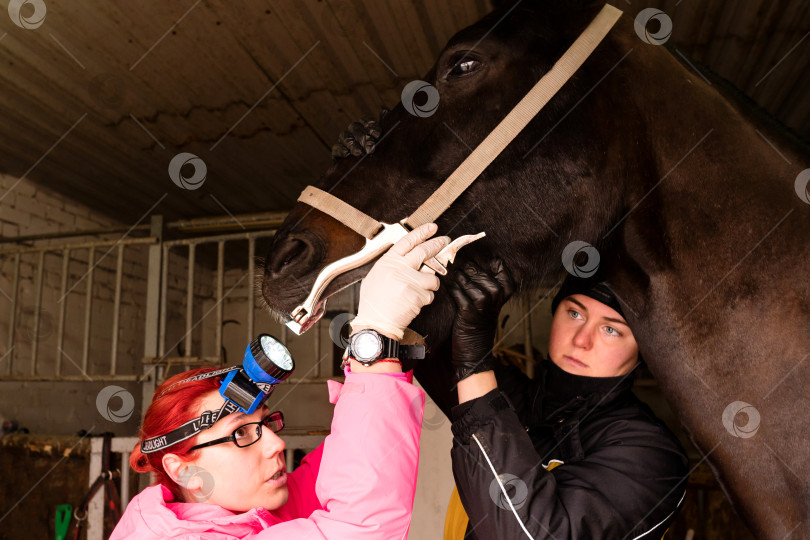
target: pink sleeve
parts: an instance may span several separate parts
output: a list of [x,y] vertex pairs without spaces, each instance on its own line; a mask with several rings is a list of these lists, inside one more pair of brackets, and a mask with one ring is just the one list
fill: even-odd
[[[413,382],[413,371],[411,370],[406,372],[397,372],[381,373],[384,375],[395,378],[404,382],[411,383]],[[347,376],[351,373],[350,365],[347,364],[344,370],[344,375]]]
[[306,455],[294,472],[288,474],[288,482],[289,498],[287,503],[279,509],[272,512],[276,517],[283,521],[309,517],[314,511],[323,508],[316,495],[315,486],[321,464],[324,444],[320,446]]
[[331,401],[336,404],[331,433],[326,439],[315,491],[323,506],[307,519],[297,519],[273,526],[253,537],[266,540],[287,538],[304,534],[313,539],[353,539],[358,540],[405,539],[409,528],[416,485],[420,435],[425,398],[423,391],[398,376],[368,373],[348,373],[344,385],[329,380]]

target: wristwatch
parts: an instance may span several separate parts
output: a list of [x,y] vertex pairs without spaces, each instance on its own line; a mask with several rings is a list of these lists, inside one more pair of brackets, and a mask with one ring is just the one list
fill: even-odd
[[387,337],[372,329],[365,329],[353,334],[350,338],[347,350],[348,356],[356,360],[365,366],[369,366],[384,358],[396,358],[402,360],[416,360],[424,358],[424,346],[418,345],[402,345],[397,341]]

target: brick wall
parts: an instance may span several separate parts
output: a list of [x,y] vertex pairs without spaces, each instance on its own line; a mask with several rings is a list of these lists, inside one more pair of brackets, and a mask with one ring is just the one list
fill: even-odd
[[[135,412],[140,410],[141,389],[138,383],[98,380],[110,372],[112,342],[117,248],[100,247],[95,249],[87,370],[83,369],[86,294],[89,280],[88,249],[71,250],[68,267],[67,295],[61,296],[62,251],[47,252],[45,258],[39,332],[35,334],[37,253],[23,253],[20,260],[20,279],[16,304],[12,308],[14,255],[0,253],[0,375],[31,376],[34,342],[37,346],[36,375],[53,376],[61,358],[61,375],[82,377],[82,381],[0,381],[0,418],[16,420],[33,432],[66,435],[82,430],[111,431],[120,435],[133,435],[137,430],[139,415],[134,413],[127,422],[108,421],[98,412],[96,398],[100,390],[112,384],[123,387],[136,399]],[[0,224],[3,238],[130,226],[102,216],[86,206],[40,187],[30,181],[0,175]],[[131,246],[124,249],[124,259],[116,373],[140,374],[143,354],[148,251],[146,246]],[[187,260],[183,255],[173,257],[168,280],[169,303],[167,307],[168,333],[184,331]],[[194,319],[199,319],[214,295],[211,270],[201,266],[196,272]],[[63,348],[58,348],[59,309],[66,310]],[[9,326],[13,308],[17,319],[13,350],[9,350]],[[207,320],[193,334],[196,344],[202,343]],[[87,236],[63,240],[68,243],[88,241]],[[3,243],[0,249],[8,249],[16,244]],[[115,402],[110,405],[116,410],[121,403]],[[106,237],[117,241],[119,234]]]
[[3,237],[12,237],[24,235],[69,232],[76,230],[100,228],[106,226],[121,225],[92,211],[89,207],[69,200],[49,190],[43,189],[27,179],[20,180],[14,177],[0,174],[0,192],[4,198],[0,202],[0,224]]

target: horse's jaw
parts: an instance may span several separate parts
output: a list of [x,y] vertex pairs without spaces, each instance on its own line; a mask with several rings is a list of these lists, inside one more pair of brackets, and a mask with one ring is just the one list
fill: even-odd
[[[280,322],[285,323],[291,320],[291,313],[306,300],[316,280],[318,273],[314,272],[300,277],[290,274],[281,278],[274,278],[265,273],[261,285],[261,295],[265,302],[265,306],[270,314]],[[319,302],[327,302],[329,298],[346,288],[362,280],[371,268],[372,263],[365,265],[338,276],[328,284],[321,297]],[[294,283],[294,287],[288,287],[290,282]]]

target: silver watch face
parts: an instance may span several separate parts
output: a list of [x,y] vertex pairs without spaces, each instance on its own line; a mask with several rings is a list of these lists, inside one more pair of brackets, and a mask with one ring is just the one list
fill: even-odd
[[381,352],[382,346],[381,340],[374,333],[360,333],[355,335],[352,344],[352,351],[356,359],[361,360],[370,360],[376,357]]

